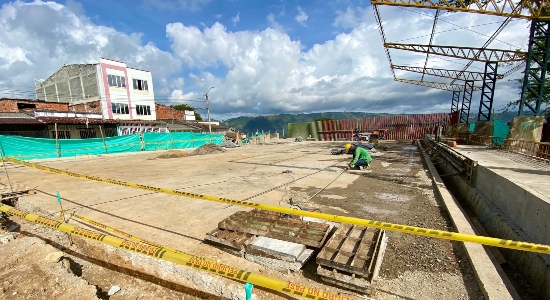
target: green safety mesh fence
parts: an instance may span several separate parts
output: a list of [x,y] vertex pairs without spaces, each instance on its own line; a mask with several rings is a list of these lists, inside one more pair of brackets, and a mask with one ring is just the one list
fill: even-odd
[[[132,152],[138,152],[142,150],[142,142],[139,134],[128,135],[105,138],[105,144],[101,138],[83,139],[60,139],[57,147],[55,139],[23,137],[17,136],[4,136],[0,135],[0,143],[3,156],[7,156],[22,159],[41,159],[63,157],[70,157],[84,155],[91,155]],[[173,133],[155,133],[145,132],[143,135],[143,145],[146,151],[174,149],[196,148],[210,142],[210,134],[204,134],[183,132]],[[212,134],[212,142],[217,145],[221,144],[224,138],[224,134]]]
[[[145,150],[148,151],[163,150],[174,149],[197,148],[205,144],[210,143],[210,134],[205,134],[189,132],[161,133],[144,132],[144,136]],[[218,145],[222,143],[224,138],[224,134],[212,134],[212,143]]]

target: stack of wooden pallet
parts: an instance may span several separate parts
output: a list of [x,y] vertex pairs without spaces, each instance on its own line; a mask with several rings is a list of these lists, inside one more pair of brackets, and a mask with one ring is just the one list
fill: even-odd
[[353,290],[368,294],[371,292],[378,275],[387,243],[387,238],[384,230],[375,229],[344,224],[340,226],[319,253],[316,259],[318,265],[317,272],[322,280],[337,285]]

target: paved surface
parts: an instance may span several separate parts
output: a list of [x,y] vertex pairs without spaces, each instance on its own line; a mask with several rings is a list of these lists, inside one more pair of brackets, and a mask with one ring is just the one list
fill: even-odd
[[520,155],[489,149],[483,146],[469,145],[458,145],[455,150],[475,161],[478,161],[478,164],[488,168],[497,174],[513,182],[527,190],[548,203],[550,203],[550,164],[539,162],[533,159],[527,158]]
[[[431,182],[422,165],[418,150],[409,143],[383,142],[384,151],[373,156],[374,160],[369,170],[344,172],[330,187],[308,202],[304,201],[335,178],[350,159],[348,155],[335,156],[330,154],[330,149],[344,143],[312,142],[244,146],[219,154],[162,159],[156,159],[161,153],[144,153],[50,160],[41,164],[73,172],[136,183],[234,199],[250,199],[254,202],[290,207],[289,198],[299,205],[319,209],[323,212],[445,230],[455,230],[433,195]],[[288,276],[222,251],[203,242],[205,235],[215,229],[220,221],[245,208],[201,200],[156,193],[120,186],[83,180],[18,166],[7,166],[11,180],[36,188],[39,193],[21,198],[19,203],[35,207],[57,218],[60,209],[54,194],[59,190],[64,208],[134,235],[187,252],[250,271],[328,291],[356,297],[354,293],[331,286],[323,285],[315,273],[316,265],[308,262],[301,271]],[[480,299],[482,296],[462,250],[449,241],[390,232],[388,248],[382,268],[377,299],[430,299],[438,297],[448,299]],[[76,219],[69,222],[83,227]],[[7,179],[4,174],[0,180],[3,184]]]

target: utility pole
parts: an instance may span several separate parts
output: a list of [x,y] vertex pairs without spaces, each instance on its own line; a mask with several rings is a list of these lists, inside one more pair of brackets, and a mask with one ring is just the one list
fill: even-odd
[[212,139],[211,128],[211,123],[209,106],[208,95],[209,91],[213,88],[215,87],[213,86],[211,86],[207,92],[206,91],[205,97],[207,109],[208,121],[209,131],[210,141],[211,145],[213,143]]

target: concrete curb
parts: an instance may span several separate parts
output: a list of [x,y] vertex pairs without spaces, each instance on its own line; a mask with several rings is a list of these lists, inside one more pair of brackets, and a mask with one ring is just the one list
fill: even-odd
[[[494,256],[483,245],[471,243],[462,243],[474,272],[480,288],[486,299],[499,299],[521,299]],[[470,220],[458,202],[447,189],[441,178],[419,141],[417,141],[417,145],[421,151],[423,159],[431,175],[434,186],[435,194],[441,199],[445,206],[457,231],[461,233],[470,234],[478,234]]]

